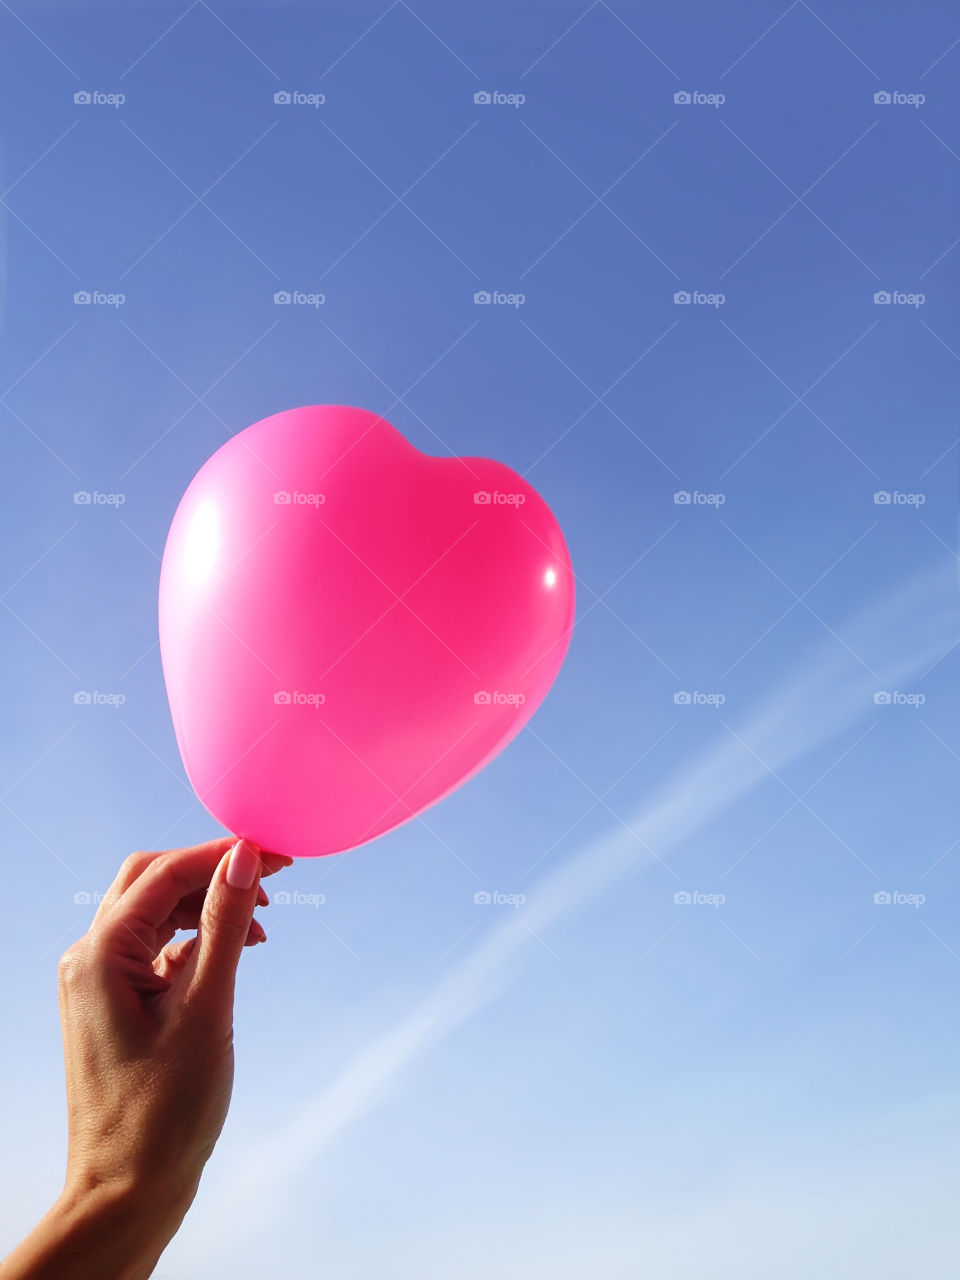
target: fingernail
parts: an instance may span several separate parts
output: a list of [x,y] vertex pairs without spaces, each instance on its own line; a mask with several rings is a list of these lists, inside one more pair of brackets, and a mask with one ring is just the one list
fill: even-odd
[[243,890],[249,890],[254,883],[260,870],[260,861],[259,854],[255,846],[244,839],[240,839],[232,848],[229,858],[226,875],[226,882],[232,887]]
[[264,930],[258,921],[254,919],[251,923],[251,929],[259,943],[265,942],[267,936]]

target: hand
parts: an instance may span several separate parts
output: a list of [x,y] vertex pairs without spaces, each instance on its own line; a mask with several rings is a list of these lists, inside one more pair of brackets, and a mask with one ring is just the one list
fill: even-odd
[[[259,853],[253,845],[227,837],[191,848],[130,855],[100,906],[88,933],[65,953],[59,966],[59,996],[66,1068],[69,1142],[65,1186],[59,1202],[36,1231],[2,1265],[4,1280],[69,1275],[76,1280],[147,1277],[193,1200],[202,1170],[221,1132],[229,1104],[233,1078],[233,1007],[235,976],[241,951],[266,937],[253,915],[255,905],[269,903],[258,880],[293,862],[286,856]],[[196,936],[174,943],[176,930],[197,930]]]

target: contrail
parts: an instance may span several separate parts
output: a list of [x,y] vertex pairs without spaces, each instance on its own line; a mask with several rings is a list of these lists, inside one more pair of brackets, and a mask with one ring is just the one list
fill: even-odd
[[[214,1212],[220,1212],[220,1204],[255,1203],[259,1211],[249,1217],[250,1234],[260,1234],[272,1207],[279,1213],[302,1174],[345,1129],[383,1100],[401,1072],[491,1001],[517,967],[510,961],[543,929],[586,906],[625,877],[651,868],[654,857],[682,846],[774,772],[877,712],[873,694],[921,677],[958,641],[958,620],[952,575],[938,572],[914,580],[867,611],[766,696],[752,718],[734,728],[720,724],[717,742],[707,749],[651,801],[643,804],[625,824],[574,852],[561,867],[543,876],[530,893],[527,904],[490,932],[416,1008],[352,1060],[336,1079],[300,1106],[287,1124],[244,1155],[242,1172],[231,1175],[214,1195]],[[882,646],[885,656],[867,661],[859,652],[872,653]]]

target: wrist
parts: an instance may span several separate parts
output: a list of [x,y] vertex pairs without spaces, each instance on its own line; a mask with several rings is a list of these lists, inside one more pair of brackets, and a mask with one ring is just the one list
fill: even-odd
[[57,1206],[66,1212],[75,1214],[92,1213],[99,1217],[112,1217],[124,1223],[139,1224],[150,1223],[161,1226],[168,1221],[180,1222],[196,1195],[201,1170],[191,1177],[183,1167],[167,1177],[156,1171],[147,1176],[140,1174],[101,1176],[89,1171],[68,1171],[64,1187],[57,1201]]
[[151,1275],[162,1253],[182,1221],[195,1192],[177,1196],[162,1194],[141,1186],[72,1181],[67,1184],[53,1207],[34,1231],[3,1263],[4,1280],[57,1280],[68,1273],[72,1280],[144,1280]]

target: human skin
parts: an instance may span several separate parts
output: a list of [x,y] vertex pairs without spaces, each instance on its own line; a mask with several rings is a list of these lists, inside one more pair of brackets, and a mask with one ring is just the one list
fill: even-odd
[[[88,933],[66,951],[59,964],[59,996],[67,1085],[68,1151],[64,1188],[46,1217],[0,1266],[2,1280],[141,1280],[149,1276],[194,1199],[202,1172],[220,1134],[228,1109],[234,1073],[233,1012],[236,973],[242,950],[267,938],[252,912],[268,902],[259,879],[293,863],[290,857],[260,852],[248,842],[226,837],[193,847],[128,856],[99,908]],[[176,930],[196,930],[196,936],[174,942]]]

